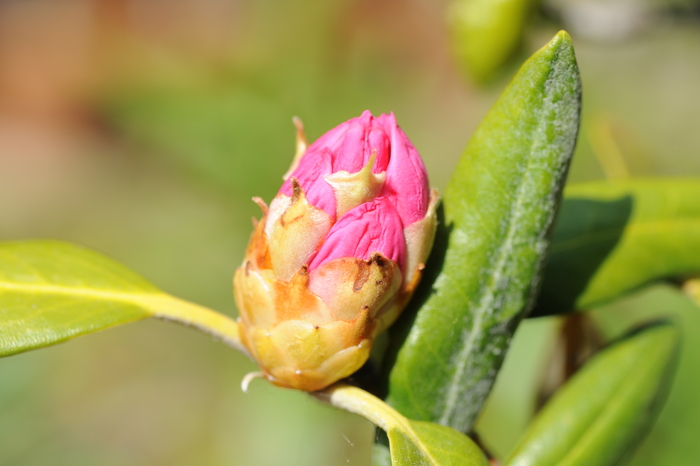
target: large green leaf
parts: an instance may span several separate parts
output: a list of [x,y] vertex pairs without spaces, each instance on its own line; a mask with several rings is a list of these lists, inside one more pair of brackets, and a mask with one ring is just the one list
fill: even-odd
[[412,303],[413,309],[420,308],[413,323],[410,308],[394,335],[394,341],[400,340],[400,331],[410,330],[399,351],[389,377],[387,401],[409,418],[440,423],[464,432],[470,428],[492,386],[518,322],[531,306],[543,257],[549,244],[549,233],[560,198],[560,193],[577,136],[580,108],[580,81],[571,40],[565,32],[560,32],[554,39],[527,61],[474,134],[444,195],[444,216],[424,282]]
[[617,464],[637,446],[653,423],[666,397],[678,355],[679,332],[675,324],[661,323],[648,326],[619,341],[595,357],[560,390],[537,416],[519,444],[504,466],[610,466]]
[[636,180],[586,183],[567,187],[560,215],[557,222],[545,269],[542,289],[532,315],[554,314],[593,307],[653,281],[668,278],[679,278],[700,273],[700,179],[643,179]]
[[240,349],[237,322],[223,315],[164,293],[127,268],[90,250],[66,243],[51,241],[0,243],[0,357],[43,347],[114,326],[152,317],[175,321],[198,328],[219,338],[231,346]]
[[345,385],[337,385],[317,394],[318,398],[328,401],[335,406],[363,416],[385,431],[389,440],[392,466],[488,466],[489,462],[478,446],[467,436],[448,427],[428,422],[409,420],[375,396],[357,387]]

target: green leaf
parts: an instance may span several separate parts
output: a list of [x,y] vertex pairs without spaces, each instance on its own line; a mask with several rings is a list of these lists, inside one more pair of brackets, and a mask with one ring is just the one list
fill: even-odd
[[0,356],[6,356],[51,345],[79,336],[150,317],[156,317],[193,326],[217,337],[231,346],[240,349],[237,323],[223,315],[164,293],[127,268],[90,250],[66,243],[51,241],[0,243]]
[[448,427],[424,421],[408,421],[407,424],[397,425],[389,429],[388,434],[390,442],[390,449],[394,466],[445,465],[465,466],[470,465],[489,465],[488,461],[484,455],[479,449],[467,436]]
[[448,9],[448,16],[453,47],[462,66],[476,81],[485,82],[494,77],[508,61],[519,47],[522,40],[524,26],[531,9],[532,0],[454,0]]
[[399,351],[389,377],[387,401],[407,417],[447,425],[465,433],[471,426],[491,388],[517,325],[532,303],[542,260],[549,243],[549,232],[559,203],[561,190],[577,136],[580,107],[580,82],[571,39],[561,31],[554,39],[526,62],[477,130],[470,142],[444,195],[444,216],[424,280],[411,306],[420,309],[413,322],[410,308],[392,337],[400,342],[400,332],[409,327],[409,333]]
[[641,180],[598,182],[567,186],[561,212],[557,222],[544,274],[542,289],[532,315],[536,316],[554,314],[596,306],[656,280],[678,278],[700,273],[700,179],[649,179]]
[[655,420],[667,394],[678,357],[679,329],[674,325],[667,322],[650,325],[619,341],[597,355],[558,392],[538,415],[504,466],[613,466],[634,450]]
[[409,420],[376,397],[357,387],[345,385],[337,385],[315,395],[321,399],[328,401],[335,406],[363,416],[381,428],[387,433],[390,445],[391,461],[392,466],[488,466],[489,462],[478,446],[467,436],[448,427],[427,422]]

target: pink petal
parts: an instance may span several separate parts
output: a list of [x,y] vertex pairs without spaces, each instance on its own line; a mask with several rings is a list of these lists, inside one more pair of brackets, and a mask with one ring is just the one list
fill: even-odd
[[380,173],[385,171],[388,164],[389,158],[390,141],[388,135],[383,128],[377,127],[368,127],[357,125],[353,125],[348,130],[337,152],[333,153],[333,166],[334,172],[343,170],[352,173],[358,172],[367,164],[373,152],[377,155],[372,169],[372,173]]
[[387,115],[381,115],[380,119],[391,133],[391,156],[387,169],[387,178],[381,195],[390,198],[394,204],[402,220],[404,227],[422,219],[425,215],[429,204],[430,193],[426,169],[420,156],[415,148],[403,131],[399,128],[393,114]]
[[430,194],[426,170],[418,152],[402,130],[398,127],[394,114],[383,114],[376,118],[367,110],[361,116],[347,121],[326,133],[308,148],[295,171],[280,189],[281,193],[291,195],[291,177],[297,178],[311,204],[323,210],[335,220],[336,204],[335,193],[330,185],[324,180],[323,176],[343,170],[352,173],[360,172],[374,152],[376,157],[372,172],[379,173],[386,171],[387,177],[381,195],[389,198],[396,209],[405,227],[424,218],[428,207]]
[[358,120],[358,118],[354,118],[347,121],[326,132],[308,147],[306,153],[307,154],[325,149],[338,148],[345,134],[354,121]]
[[405,260],[406,248],[402,223],[398,213],[390,201],[384,197],[378,197],[372,201],[362,204],[346,213],[331,229],[324,244],[310,263],[308,270],[312,271],[324,263],[338,258],[351,257],[366,260],[370,258],[373,253],[377,252],[398,263],[401,268]]
[[332,173],[332,167],[331,156],[328,151],[317,151],[312,153],[306,153],[301,160],[297,168],[283,184],[279,192],[291,196],[293,191],[291,181],[293,178],[298,181],[309,203],[314,206],[323,210],[334,220],[336,216],[336,204],[335,193],[332,187],[324,180],[323,175]]

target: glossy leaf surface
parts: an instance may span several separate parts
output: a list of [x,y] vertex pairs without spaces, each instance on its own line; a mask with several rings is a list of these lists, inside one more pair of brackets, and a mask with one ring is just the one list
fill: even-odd
[[470,428],[490,390],[518,322],[531,306],[542,260],[549,243],[549,232],[560,198],[560,193],[577,136],[580,106],[580,82],[571,39],[562,31],[548,44],[527,61],[474,134],[444,195],[444,215],[424,281],[411,305],[420,310],[412,323],[410,308],[394,334],[395,341],[402,329],[411,329],[398,353],[389,377],[387,401],[409,418],[440,423],[464,432]]
[[385,431],[389,437],[391,460],[391,465],[396,466],[488,466],[489,462],[478,446],[467,436],[448,427],[428,422],[409,420],[378,398],[357,387],[344,385],[338,385],[325,390],[318,395],[320,399],[326,399],[335,406],[363,416]]
[[700,273],[700,179],[642,179],[638,180],[587,183],[568,186],[555,229],[544,275],[542,289],[532,315],[548,315],[593,307],[656,280],[684,277]]
[[397,425],[388,431],[393,466],[411,466],[424,465],[428,466],[449,465],[489,465],[488,461],[480,450],[467,436],[448,427],[433,423],[422,421],[409,421],[407,425]]
[[665,400],[678,355],[679,332],[675,324],[661,323],[648,326],[615,343],[597,355],[558,392],[538,415],[504,466],[611,466],[617,464],[637,446],[656,418],[660,407]]
[[230,345],[239,348],[237,322],[223,315],[164,293],[127,268],[97,253],[81,247],[56,241],[32,241],[0,244],[0,357],[47,346],[86,334],[150,317],[157,317],[190,325],[218,337]]

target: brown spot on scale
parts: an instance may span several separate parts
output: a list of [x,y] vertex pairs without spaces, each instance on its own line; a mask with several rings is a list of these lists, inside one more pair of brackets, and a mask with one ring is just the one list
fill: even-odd
[[301,196],[302,194],[302,190],[300,185],[297,179],[293,177],[294,178],[291,178],[292,189],[292,193],[291,202],[292,204],[296,202]]
[[246,260],[245,265],[245,275],[248,276],[249,276],[250,270],[250,261],[248,260]]
[[388,281],[389,283],[393,280],[394,272],[391,261],[381,254],[379,253],[374,253],[370,260],[375,264],[381,269],[381,278],[375,281],[375,285],[378,286],[383,284]]
[[358,268],[357,274],[353,284],[353,291],[357,293],[361,290],[369,278],[370,274],[371,260],[369,261],[357,261],[356,264]]
[[293,193],[288,207],[279,219],[280,226],[285,227],[296,222],[303,220],[307,215],[306,209],[301,208],[301,213],[295,216],[290,218],[290,215],[294,212],[299,212],[300,208],[294,208],[296,204],[303,201],[304,199],[303,191],[296,178],[292,178]]
[[384,256],[378,253],[374,253],[370,259],[370,262],[373,262],[382,268],[386,267],[387,263],[386,265],[387,260]]

